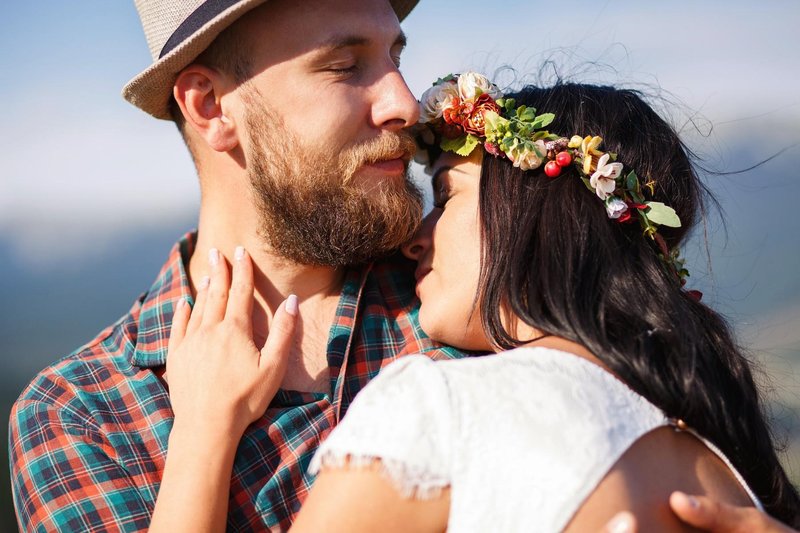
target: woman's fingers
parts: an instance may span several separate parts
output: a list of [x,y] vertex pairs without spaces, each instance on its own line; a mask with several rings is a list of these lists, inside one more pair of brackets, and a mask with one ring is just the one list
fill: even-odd
[[206,304],[208,289],[210,282],[210,276],[204,276],[196,286],[196,293],[194,306],[192,307],[191,314],[187,328],[187,334],[191,334],[198,329],[202,322],[204,311]]
[[202,322],[203,325],[213,325],[219,323],[224,317],[228,298],[230,281],[229,280],[227,262],[220,252],[215,248],[209,249],[208,258],[210,269],[210,284],[208,288]]
[[177,302],[173,315],[168,345],[168,353],[172,353],[180,344],[185,336],[189,321],[191,310],[185,299],[182,296]]
[[253,269],[250,257],[242,246],[238,246],[235,251],[232,272],[232,277],[225,315],[226,319],[233,320],[238,323],[246,335],[252,338],[252,317],[254,292]]
[[279,307],[274,315],[267,340],[261,351],[259,367],[270,374],[269,378],[278,384],[285,373],[289,353],[293,342],[298,313],[298,300],[296,295],[290,295]]

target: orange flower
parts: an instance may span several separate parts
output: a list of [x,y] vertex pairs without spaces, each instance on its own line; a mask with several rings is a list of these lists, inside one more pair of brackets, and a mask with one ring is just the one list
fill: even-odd
[[464,115],[462,125],[466,132],[478,136],[484,136],[485,132],[485,112],[491,111],[500,114],[500,108],[489,94],[483,94],[476,99],[474,103],[469,104],[469,113]]

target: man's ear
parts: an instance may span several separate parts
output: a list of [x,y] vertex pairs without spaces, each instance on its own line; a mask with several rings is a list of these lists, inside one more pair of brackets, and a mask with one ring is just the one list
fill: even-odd
[[227,152],[235,148],[239,143],[235,122],[232,118],[225,115],[221,98],[235,86],[227,84],[225,77],[216,71],[205,66],[193,64],[181,71],[176,79],[173,89],[173,95],[185,118],[186,126],[192,129],[214,150],[220,152]]

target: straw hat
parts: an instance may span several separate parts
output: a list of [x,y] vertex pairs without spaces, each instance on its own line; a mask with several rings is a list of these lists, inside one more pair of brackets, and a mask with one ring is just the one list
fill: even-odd
[[[123,89],[123,97],[131,103],[157,118],[170,119],[168,106],[177,74],[202,53],[221,32],[248,11],[262,4],[268,0],[135,0],[146,38],[154,63],[130,81]],[[389,0],[401,22],[420,0]]]

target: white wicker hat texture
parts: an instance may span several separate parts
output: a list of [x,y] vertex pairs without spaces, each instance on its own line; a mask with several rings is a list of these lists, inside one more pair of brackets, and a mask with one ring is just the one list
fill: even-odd
[[[153,61],[149,67],[126,84],[122,93],[126,100],[155,117],[162,119],[170,119],[168,107],[174,83],[178,73],[200,55],[223,30],[248,11],[262,4],[268,0],[134,0],[138,11]],[[389,0],[401,22],[420,0]]]

